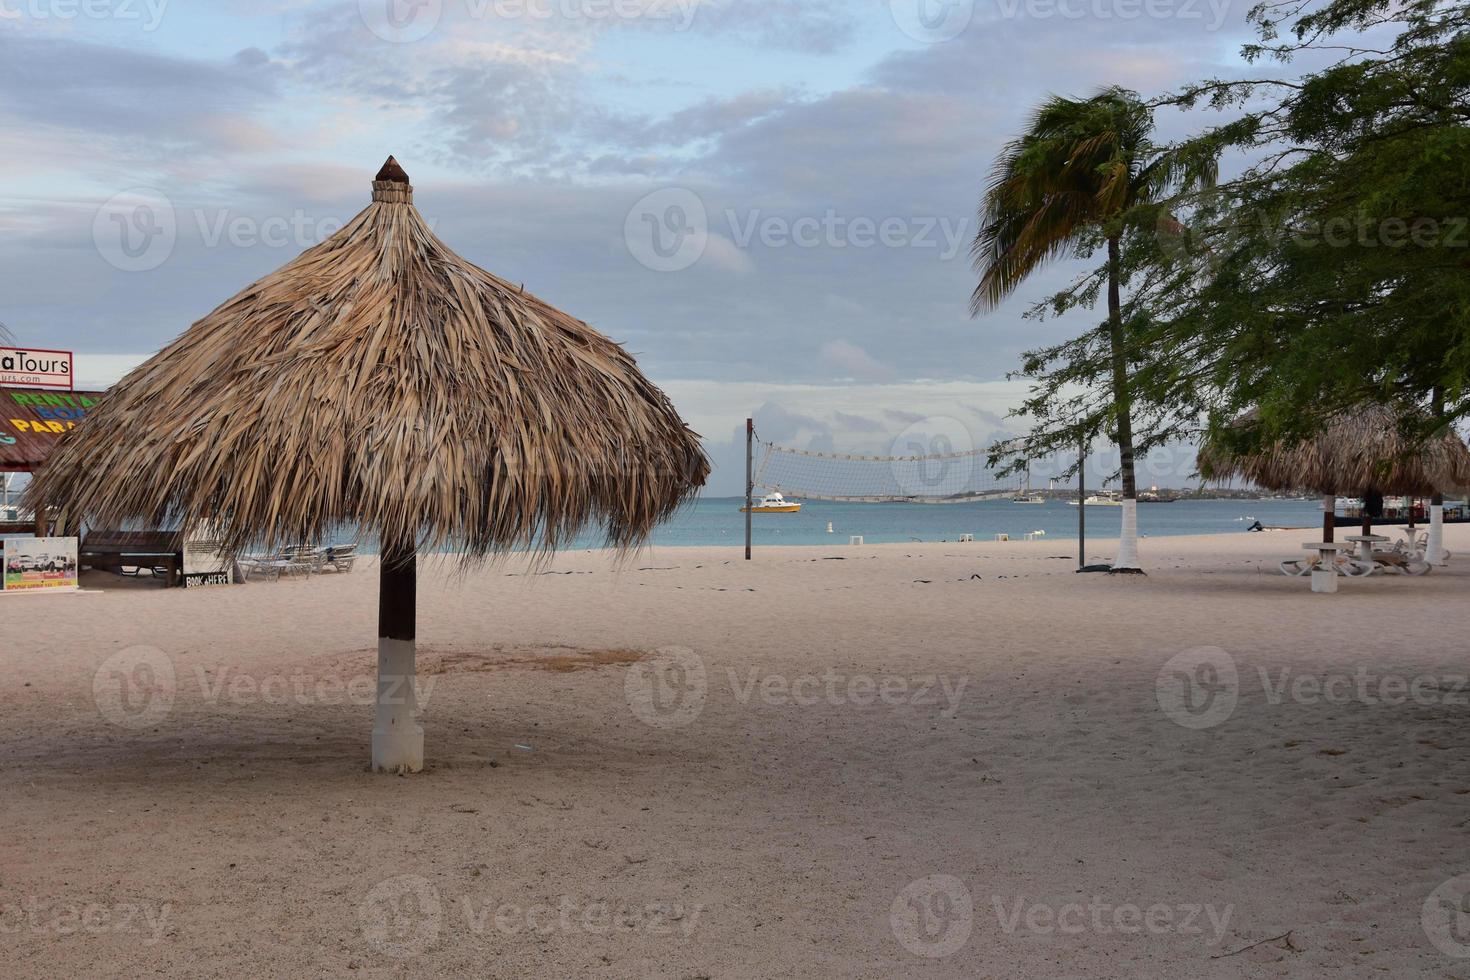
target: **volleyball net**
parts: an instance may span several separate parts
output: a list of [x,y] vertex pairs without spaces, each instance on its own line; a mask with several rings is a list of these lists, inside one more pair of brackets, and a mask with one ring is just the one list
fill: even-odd
[[999,478],[986,464],[986,450],[975,450],[907,456],[869,456],[804,450],[758,441],[754,487],[767,492],[779,492],[788,497],[843,502],[902,502],[950,504],[1011,497],[1022,491],[1023,483],[1020,477]]

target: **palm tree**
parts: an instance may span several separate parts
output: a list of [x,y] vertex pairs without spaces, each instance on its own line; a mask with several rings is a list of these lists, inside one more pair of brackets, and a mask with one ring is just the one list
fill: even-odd
[[981,229],[971,248],[981,280],[972,297],[972,315],[990,312],[1047,260],[1076,254],[1080,247],[1105,239],[1107,250],[1107,328],[1110,342],[1114,429],[1120,456],[1124,500],[1123,533],[1113,572],[1139,572],[1135,476],[1127,345],[1121,309],[1121,261],[1126,217],[1133,208],[1163,201],[1174,194],[1212,185],[1216,172],[1214,157],[1187,154],[1152,143],[1153,114],[1134,93],[1114,86],[1082,100],[1053,96],[1037,109],[1026,133],[1009,143],[997,160],[981,210]]

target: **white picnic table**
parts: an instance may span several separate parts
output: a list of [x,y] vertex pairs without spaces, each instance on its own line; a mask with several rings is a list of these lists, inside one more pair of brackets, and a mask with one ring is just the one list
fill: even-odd
[[1391,541],[1390,537],[1369,534],[1371,535],[1360,535],[1350,536],[1346,539],[1359,545],[1359,556],[1362,560],[1372,563],[1374,559],[1373,553],[1375,545]]
[[1311,591],[1315,593],[1335,594],[1338,590],[1338,576],[1335,561],[1338,552],[1350,550],[1350,546],[1335,542],[1307,542],[1302,545],[1304,549],[1317,552],[1319,560],[1318,566],[1311,572]]

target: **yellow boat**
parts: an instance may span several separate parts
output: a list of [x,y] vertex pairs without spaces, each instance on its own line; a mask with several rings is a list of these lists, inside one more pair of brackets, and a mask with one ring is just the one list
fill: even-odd
[[[748,509],[750,513],[795,513],[801,510],[802,504],[798,502],[788,501],[778,492],[773,492],[765,496],[756,504]],[[741,513],[747,512],[747,508],[741,507]]]

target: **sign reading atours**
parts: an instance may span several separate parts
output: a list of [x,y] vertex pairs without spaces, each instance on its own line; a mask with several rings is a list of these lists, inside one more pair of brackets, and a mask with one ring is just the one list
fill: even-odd
[[0,385],[72,390],[74,386],[74,365],[72,352],[38,349],[0,347]]

